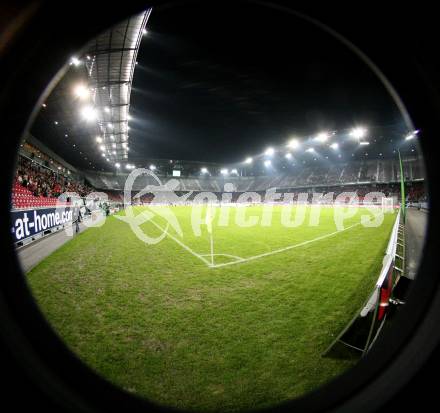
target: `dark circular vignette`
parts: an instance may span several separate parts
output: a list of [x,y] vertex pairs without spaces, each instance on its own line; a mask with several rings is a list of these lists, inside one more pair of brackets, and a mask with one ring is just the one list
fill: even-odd
[[[143,399],[130,395],[96,375],[68,350],[43,317],[31,295],[20,269],[10,234],[10,192],[13,170],[20,138],[42,100],[41,94],[70,56],[89,40],[116,22],[145,8],[145,2],[130,1],[119,7],[102,5],[96,9],[86,2],[65,3],[33,2],[18,6],[12,2],[2,6],[6,11],[0,18],[0,49],[2,89],[0,93],[0,111],[4,135],[1,186],[1,205],[3,218],[0,223],[4,240],[4,267],[0,290],[1,355],[18,377],[46,394],[47,402],[56,404],[59,409],[77,411],[129,411],[166,410]],[[278,411],[315,412],[319,411],[360,412],[377,410],[397,393],[426,362],[440,340],[440,297],[436,266],[438,246],[435,231],[438,227],[436,186],[431,184],[429,188],[430,210],[426,243],[417,281],[412,288],[408,302],[393,321],[394,326],[379,339],[371,353],[350,370],[312,393],[272,409]],[[399,93],[416,127],[422,130],[421,144],[426,166],[428,183],[437,181],[435,138],[440,136],[436,122],[440,111],[440,102],[435,83],[439,81],[430,53],[435,54],[435,49],[424,49],[413,37],[424,33],[409,33],[408,24],[422,18],[418,24],[425,25],[433,10],[423,12],[401,8],[398,15],[378,7],[360,11],[356,4],[342,10],[293,4],[299,12],[331,27],[358,47],[377,65]],[[277,1],[277,7],[289,6],[288,2]],[[147,5],[156,6],[166,2],[150,1]],[[22,394],[23,399],[39,393],[35,391],[30,395]],[[233,10],[233,2],[222,2],[229,5]]]

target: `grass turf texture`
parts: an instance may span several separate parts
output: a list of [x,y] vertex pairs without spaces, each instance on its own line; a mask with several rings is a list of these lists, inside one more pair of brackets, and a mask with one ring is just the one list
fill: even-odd
[[[297,248],[251,261],[218,268],[210,268],[168,237],[156,245],[147,245],[138,240],[126,223],[110,216],[102,227],[88,229],[63,246],[28,273],[28,282],[42,311],[57,332],[75,353],[98,373],[127,390],[161,404],[194,410],[233,411],[271,406],[314,389],[352,366],[356,361],[321,357],[322,353],[366,299],[378,276],[395,215],[386,213],[384,223],[376,228],[366,228],[361,225]],[[308,226],[309,207],[304,225],[288,229],[280,226],[280,208],[275,206],[272,225],[268,227],[240,228],[234,225],[218,228],[217,217],[212,222],[216,253],[225,253],[247,257],[315,238],[336,231],[332,208],[322,208],[319,226]],[[195,237],[190,230],[190,208],[172,207],[183,228],[184,242],[200,254],[209,253],[209,234],[202,227],[202,237]],[[159,234],[159,230],[148,221],[141,228],[152,236]],[[360,215],[369,213],[360,209],[357,215],[345,222],[346,226],[360,222]],[[261,215],[261,207],[248,207],[248,214]],[[232,219],[236,211],[231,208]]]

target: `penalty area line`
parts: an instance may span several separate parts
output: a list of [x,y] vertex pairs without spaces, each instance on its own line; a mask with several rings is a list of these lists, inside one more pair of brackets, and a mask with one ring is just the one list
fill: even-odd
[[163,232],[183,248],[199,259],[203,262],[209,267],[212,267],[212,264],[202,256],[194,251],[189,247],[178,239],[169,233],[168,231],[152,220],[148,221],[151,223]]
[[209,267],[213,268],[218,268],[236,264],[243,263],[253,260],[269,256],[290,250],[296,248],[318,241],[325,239],[338,234],[345,231],[357,226],[361,223],[357,223],[340,230],[338,230],[329,234],[326,234],[322,236],[296,244],[276,250],[270,252],[264,253],[247,258],[242,258],[236,261],[214,265]]
[[206,256],[211,256],[211,254],[199,254],[168,232],[168,231],[152,220],[148,221],[151,223],[163,232],[179,245],[204,263],[210,268],[219,268],[227,266],[239,264],[280,253],[306,245],[331,237],[346,231],[361,224],[360,222],[349,226],[341,230],[334,231],[334,232],[317,237],[311,240],[304,241],[300,243],[292,245],[272,251],[245,258],[234,256],[227,254],[213,254],[219,257],[219,255],[228,256],[235,259],[235,261],[213,265],[211,262],[204,258]]

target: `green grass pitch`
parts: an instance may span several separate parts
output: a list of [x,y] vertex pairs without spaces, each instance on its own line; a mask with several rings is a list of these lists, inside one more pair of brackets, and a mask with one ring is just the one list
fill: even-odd
[[[360,209],[356,215],[344,223],[349,229],[336,233],[332,208],[321,208],[319,226],[308,226],[309,206],[304,224],[293,229],[280,226],[280,207],[275,207],[271,227],[241,228],[233,224],[236,208],[230,208],[231,226],[218,226],[218,213],[213,221],[214,260],[216,265],[233,261],[232,256],[246,258],[262,255],[252,260],[213,268],[174,241],[172,231],[159,244],[147,245],[140,241],[125,222],[110,216],[102,227],[88,229],[60,248],[26,275],[31,289],[43,313],[59,335],[78,356],[99,374],[126,390],[167,406],[206,411],[236,411],[270,406],[313,390],[353,365],[355,360],[332,359],[321,354],[364,302],[377,279],[396,214],[385,214],[384,223],[375,229],[356,225],[367,211]],[[203,225],[201,237],[194,236],[190,226],[190,207],[172,207],[183,229],[182,243],[210,261],[210,235]],[[161,235],[157,225],[147,221],[140,228],[151,236]],[[248,214],[262,215],[261,206],[248,207]],[[161,217],[152,221],[162,226]]]

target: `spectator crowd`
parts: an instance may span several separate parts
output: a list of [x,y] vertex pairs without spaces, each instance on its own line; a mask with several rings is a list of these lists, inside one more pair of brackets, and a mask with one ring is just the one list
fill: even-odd
[[85,184],[76,181],[26,158],[20,156],[16,172],[15,179],[16,183],[27,189],[36,197],[56,198],[61,194],[65,192],[75,192],[81,196],[85,196],[92,191],[92,188]]

